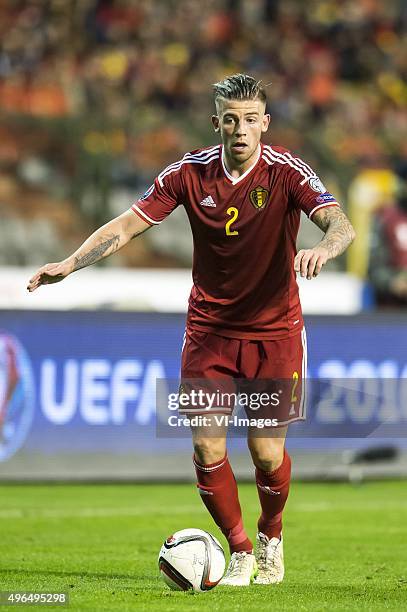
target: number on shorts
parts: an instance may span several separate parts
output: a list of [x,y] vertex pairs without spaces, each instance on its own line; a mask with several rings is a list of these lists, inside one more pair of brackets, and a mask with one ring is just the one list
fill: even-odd
[[298,399],[296,393],[296,389],[298,385],[299,380],[299,376],[298,371],[294,371],[292,375],[293,385],[292,384],[291,401],[291,406],[289,414],[289,416],[295,415],[295,406]]

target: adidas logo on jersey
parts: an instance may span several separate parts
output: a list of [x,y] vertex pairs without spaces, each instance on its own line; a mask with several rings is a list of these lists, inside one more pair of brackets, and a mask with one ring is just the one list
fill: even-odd
[[203,199],[200,203],[201,206],[216,207],[216,204],[213,199],[212,196],[207,196],[207,197]]

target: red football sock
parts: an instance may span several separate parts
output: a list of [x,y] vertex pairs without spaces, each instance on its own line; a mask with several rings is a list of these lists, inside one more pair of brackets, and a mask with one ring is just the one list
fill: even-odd
[[223,459],[213,464],[203,465],[199,464],[195,456],[194,463],[198,482],[197,486],[204,503],[215,522],[220,528],[228,541],[231,553],[243,551],[248,552],[252,552],[253,548],[252,542],[248,538],[243,526],[241,510],[239,501],[236,481],[227,457],[227,454]]
[[284,450],[283,462],[277,469],[271,472],[266,472],[256,467],[256,481],[262,512],[258,522],[258,531],[263,533],[270,538],[275,537],[279,538],[282,530],[282,513],[288,496],[291,473],[291,459],[287,452]]

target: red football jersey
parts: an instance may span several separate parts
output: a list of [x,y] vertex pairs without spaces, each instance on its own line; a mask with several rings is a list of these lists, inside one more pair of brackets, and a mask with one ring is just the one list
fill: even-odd
[[190,294],[187,324],[192,328],[234,338],[251,339],[278,339],[300,332],[303,324],[296,277],[293,267],[301,209],[310,217],[319,208],[338,204],[333,196],[329,194],[313,170],[299,158],[294,156],[285,148],[260,144],[258,160],[239,178],[232,177],[224,165],[222,145],[196,150],[186,154],[182,159],[163,170],[143,197],[131,209],[144,220],[153,225],[160,224],[179,204],[184,206],[190,221],[194,244],[193,271],[193,286]]

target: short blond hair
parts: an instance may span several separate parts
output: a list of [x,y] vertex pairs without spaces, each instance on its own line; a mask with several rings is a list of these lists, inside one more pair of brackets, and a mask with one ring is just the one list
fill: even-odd
[[241,73],[229,76],[213,85],[214,97],[216,106],[220,98],[230,100],[254,100],[258,99],[266,104],[267,100],[266,93],[261,81],[245,74]]

